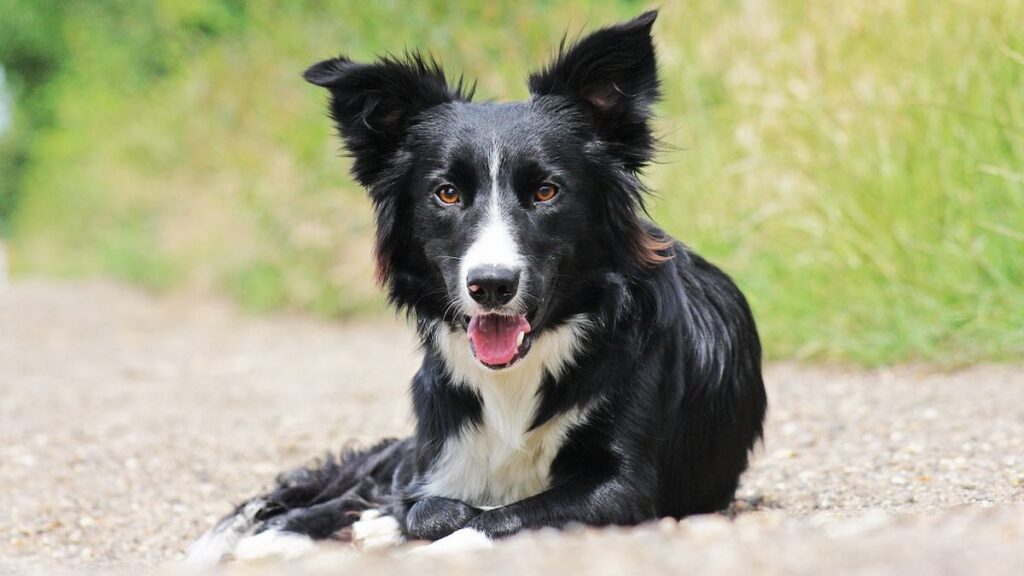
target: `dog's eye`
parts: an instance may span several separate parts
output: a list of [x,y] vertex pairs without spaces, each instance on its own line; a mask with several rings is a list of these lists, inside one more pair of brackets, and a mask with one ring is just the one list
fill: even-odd
[[460,198],[460,194],[454,186],[447,184],[439,187],[434,193],[441,202],[447,205],[453,205],[459,202]]
[[534,198],[536,202],[546,202],[552,199],[558,194],[559,190],[558,186],[554,185],[555,184],[545,182],[538,187],[534,194]]

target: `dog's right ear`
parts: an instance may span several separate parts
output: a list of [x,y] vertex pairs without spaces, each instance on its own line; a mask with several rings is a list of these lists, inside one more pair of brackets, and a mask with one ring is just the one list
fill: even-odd
[[330,113],[347,148],[354,160],[352,173],[362,185],[369,187],[375,182],[403,140],[412,120],[419,114],[430,107],[454,101],[470,100],[472,90],[465,90],[461,79],[450,87],[440,66],[433,60],[416,53],[411,53],[402,58],[387,56],[372,64],[355,63],[344,56],[326,60],[312,66],[304,74],[304,78],[313,84],[327,88],[331,92]]

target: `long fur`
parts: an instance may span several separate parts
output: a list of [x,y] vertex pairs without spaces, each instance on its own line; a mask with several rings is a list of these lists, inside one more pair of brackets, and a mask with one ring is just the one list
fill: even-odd
[[[393,525],[403,538],[440,539],[459,532],[458,542],[504,537],[524,529],[579,523],[627,525],[662,516],[678,517],[723,509],[730,503],[752,447],[761,436],[767,402],[761,376],[761,350],[752,314],[742,294],[724,273],[644,219],[641,172],[656,150],[649,121],[660,92],[651,29],[657,15],[651,11],[629,22],[603,29],[560,51],[548,66],[529,77],[529,102],[475,104],[461,80],[451,85],[438,64],[417,54],[360,65],[342,56],[312,66],[305,78],[331,91],[330,113],[351,156],[353,177],[367,188],[376,210],[378,273],[392,303],[415,319],[425,358],[411,385],[416,427],[413,437],[390,441],[281,476],[275,490],[244,503],[205,538],[229,552],[237,539],[268,531],[319,538],[336,536],[352,525],[355,536]],[[517,318],[531,328],[518,336],[514,360],[502,367],[478,361],[473,322],[485,318]],[[508,296],[501,302],[485,298],[460,264],[472,252],[472,262]],[[438,201],[437,187],[460,192],[455,203]],[[542,185],[559,192],[540,201],[533,191]]]

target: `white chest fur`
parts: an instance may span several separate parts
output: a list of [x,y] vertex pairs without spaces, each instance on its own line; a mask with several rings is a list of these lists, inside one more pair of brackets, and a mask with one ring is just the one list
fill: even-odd
[[436,466],[430,471],[423,489],[424,495],[443,496],[458,499],[477,506],[501,506],[536,494],[547,488],[550,466],[570,430],[585,420],[587,410],[575,409],[555,417],[536,429],[529,430],[536,413],[538,398],[537,393],[546,373],[558,376],[571,362],[583,343],[588,322],[585,317],[577,317],[568,323],[539,337],[525,358],[506,370],[494,371],[483,366],[474,358],[464,333],[450,331],[444,327],[437,328],[435,339],[455,383],[472,389],[481,397],[483,406],[482,420],[477,426],[465,426],[458,436],[447,440]]

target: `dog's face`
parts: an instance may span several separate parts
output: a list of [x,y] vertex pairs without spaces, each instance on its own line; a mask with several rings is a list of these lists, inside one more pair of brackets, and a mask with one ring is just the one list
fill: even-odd
[[650,108],[657,97],[657,75],[650,30],[656,14],[650,12],[630,22],[596,32],[561,54],[545,71],[530,76],[531,100],[521,103],[471,103],[461,83],[450,86],[438,66],[415,55],[364,66],[339,57],[313,66],[305,78],[332,91],[331,111],[353,160],[353,174],[368,188],[376,209],[378,273],[396,304],[411,309],[421,321],[440,322],[467,333],[467,342],[480,362],[493,369],[507,368],[527,354],[534,338],[579,312],[592,312],[605,304],[607,284],[659,259],[665,246],[650,236],[638,216],[642,188],[635,174],[650,158],[654,142],[648,126]]
[[575,273],[578,252],[586,250],[587,225],[597,216],[584,152],[589,134],[580,118],[540,101],[510,104],[449,104],[430,111],[412,130],[407,143],[417,161],[410,178],[412,184],[406,201],[410,204],[411,239],[441,278],[449,321],[466,330],[476,358],[489,367],[506,367],[527,353],[531,343],[549,321],[553,290],[564,288],[562,275]]

